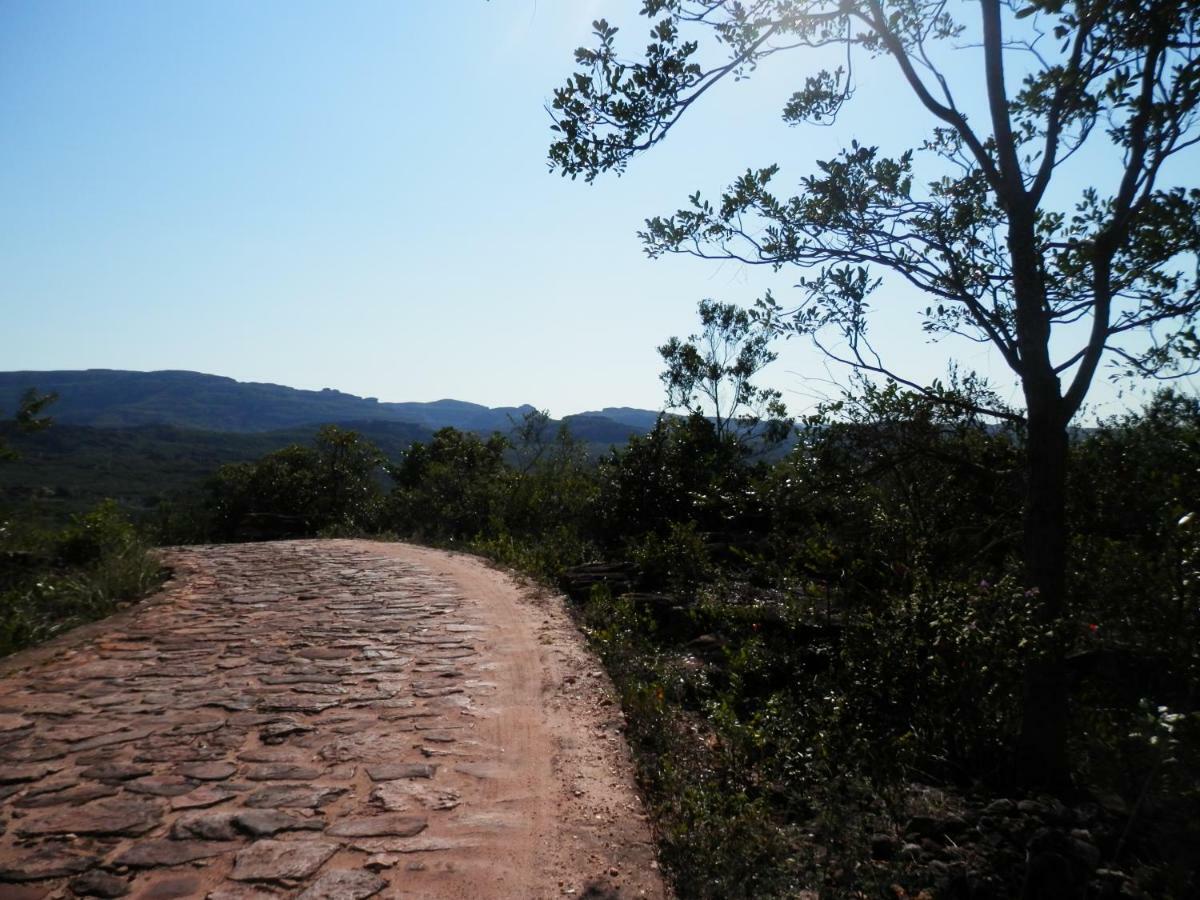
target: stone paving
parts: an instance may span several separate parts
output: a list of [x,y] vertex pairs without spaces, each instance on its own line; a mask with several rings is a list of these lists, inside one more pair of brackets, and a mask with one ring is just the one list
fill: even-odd
[[494,774],[497,749],[476,738],[475,721],[493,686],[478,645],[487,635],[454,585],[419,566],[362,549],[364,545],[336,541],[314,554],[312,541],[172,550],[168,557],[177,574],[165,594],[131,611],[87,641],[0,680],[0,898],[89,897],[328,898],[407,896],[444,853],[497,841],[506,815],[502,791],[486,790],[464,803],[464,791]]

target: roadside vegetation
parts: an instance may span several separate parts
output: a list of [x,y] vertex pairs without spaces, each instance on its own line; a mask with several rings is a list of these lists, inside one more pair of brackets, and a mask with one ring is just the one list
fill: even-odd
[[[187,528],[169,541],[358,534],[402,538],[479,553],[563,590],[618,687],[668,872],[684,897],[857,896],[1191,896],[1197,887],[1200,805],[1200,521],[1200,401],[1165,390],[1144,408],[1077,433],[1070,450],[1071,569],[1068,613],[1054,632],[1036,624],[1037,591],[1026,586],[1021,567],[1022,432],[896,386],[864,382],[795,427],[795,443],[786,454],[764,454],[768,428],[725,429],[699,414],[669,417],[595,462],[569,432],[535,413],[491,438],[445,428],[388,463],[354,433],[328,428],[315,446],[272,453],[255,464],[226,466],[165,525]],[[1024,671],[1047,651],[1068,659],[1071,703],[1067,728],[1073,785],[1055,794],[1021,789],[1013,765]],[[953,389],[978,400],[982,387],[968,383]]]
[[[88,512],[72,515],[66,526],[48,527],[30,505],[0,509],[0,657],[42,642],[80,624],[105,617],[130,602],[139,599],[161,583],[164,574],[147,541],[112,500],[102,502]],[[30,390],[23,399],[11,425],[21,433],[49,428],[51,419],[42,413],[54,402],[54,395],[39,395]],[[21,466],[20,456],[8,441],[0,441],[0,465]]]
[[[859,896],[1010,897],[1018,896],[1187,897],[1196,893],[1200,831],[1200,519],[1200,400],[1168,389],[1139,410],[1076,433],[1070,447],[1069,506],[1072,534],[1068,612],[1054,631],[1036,624],[1037,593],[1022,576],[1023,430],[970,411],[991,399],[983,385],[961,378],[935,400],[892,383],[862,380],[811,416],[793,424],[774,395],[753,385],[769,351],[739,319],[662,347],[666,393],[683,411],[599,458],[542,412],[489,437],[446,428],[391,458],[355,431],[328,425],[311,441],[223,467],[195,489],[160,505],[135,525],[111,502],[53,528],[10,508],[3,522],[0,650],[8,653],[109,613],[153,588],[162,577],[149,544],[354,535],[408,539],[481,554],[568,594],[574,613],[616,682],[668,874],[683,897]],[[1046,652],[1063,653],[1069,668],[1069,789],[1051,792],[1023,789],[1013,770],[1025,670]],[[713,393],[724,398],[723,430],[696,404]]]

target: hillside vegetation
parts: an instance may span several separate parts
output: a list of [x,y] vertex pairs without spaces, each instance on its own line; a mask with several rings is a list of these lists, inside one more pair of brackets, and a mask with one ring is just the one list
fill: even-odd
[[[139,535],[112,503],[72,517],[66,526],[37,529],[10,507],[3,534],[2,650],[13,650],[110,611],[152,586],[157,575],[144,544],[349,534],[399,537],[481,553],[568,592],[575,614],[617,683],[664,862],[681,897],[794,897],[818,887],[827,896],[947,897],[1189,897],[1197,893],[1200,838],[1200,525],[1200,400],[1166,391],[1145,408],[1077,435],[1070,452],[1071,571],[1069,612],[1059,629],[1044,631],[1029,613],[1039,600],[1021,576],[1020,543],[1022,433],[891,386],[864,384],[798,426],[799,440],[782,456],[763,455],[759,444],[702,416],[665,418],[597,458],[568,426],[531,412],[504,435],[443,428],[431,434],[395,433],[384,447],[363,431],[329,425],[256,457],[253,442],[191,489],[158,502]],[[1071,790],[1053,795],[1021,792],[1011,770],[1023,673],[1030,662],[1053,649],[1069,662]],[[180,481],[217,458],[218,450],[192,434],[147,427],[140,465]],[[3,467],[34,483],[52,472],[55,427],[9,441],[43,449]],[[63,445],[107,440],[111,433],[60,426]],[[154,457],[195,442],[186,464]]]
[[[569,431],[534,415],[508,437],[443,429],[390,462],[358,434],[327,428],[315,443],[224,468],[175,525],[210,539],[357,533],[392,535],[481,553],[570,592],[577,615],[619,686],[643,783],[658,823],[663,858],[682,897],[790,897],[818,885],[830,896],[1045,897],[1193,897],[1198,885],[1200,734],[1200,535],[1193,512],[1200,506],[1200,401],[1171,393],[1078,439],[1071,449],[1072,568],[1069,613],[1060,629],[1044,631],[1030,613],[1039,598],[1024,585],[1020,567],[1021,432],[996,428],[895,387],[866,387],[801,425],[801,440],[784,458],[768,462],[700,416],[665,420],[594,463]],[[1064,653],[1070,669],[1072,790],[1057,795],[1020,793],[1011,771],[1023,670],[1052,648]]]

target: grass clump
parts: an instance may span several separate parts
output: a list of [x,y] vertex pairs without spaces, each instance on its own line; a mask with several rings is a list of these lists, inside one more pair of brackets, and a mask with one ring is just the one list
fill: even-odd
[[59,530],[46,531],[12,518],[0,524],[0,656],[37,644],[80,624],[100,619],[153,590],[163,580],[164,570],[138,532],[113,501],[106,501],[87,513],[74,515],[68,525]]

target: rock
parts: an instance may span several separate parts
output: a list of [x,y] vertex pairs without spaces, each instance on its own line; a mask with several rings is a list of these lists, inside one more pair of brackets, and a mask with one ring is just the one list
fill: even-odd
[[202,721],[189,722],[176,725],[171,730],[171,734],[192,735],[196,735],[209,734],[223,728],[227,721],[224,717]]
[[376,816],[361,818],[348,818],[337,821],[327,831],[329,835],[340,837],[412,837],[427,828],[427,820],[422,817],[383,814]]
[[[293,694],[266,698],[259,702],[259,708],[269,711],[310,713],[318,713],[339,705],[339,701],[330,699],[323,699],[311,695],[299,694]],[[264,742],[269,742],[264,737]]]
[[298,896],[297,900],[363,900],[376,894],[388,885],[388,881],[368,871],[336,870],[323,874]]
[[106,762],[87,767],[79,773],[82,777],[104,782],[118,782],[150,775],[153,771],[150,766],[130,763]]
[[267,764],[263,765],[252,766],[246,771],[245,778],[252,781],[311,781],[323,775],[323,769],[293,764]]
[[337,676],[314,673],[306,674],[261,675],[259,680],[266,685],[316,684],[327,685],[338,685],[343,680]]
[[1070,855],[1085,866],[1088,872],[1096,870],[1101,860],[1101,851],[1091,843],[1075,838],[1070,838]]
[[157,825],[162,815],[161,809],[152,802],[138,798],[117,797],[110,799],[104,799],[76,808],[55,810],[47,815],[31,816],[22,820],[15,830],[18,835],[27,837],[63,834],[74,834],[100,836],[138,836],[149,831]]
[[136,900],[183,900],[183,898],[194,898],[200,895],[203,888],[203,883],[199,877],[192,875],[182,875],[155,881],[136,895]]
[[424,779],[434,778],[437,768],[435,764],[384,764],[367,766],[366,771],[371,780],[375,782],[417,778]]
[[871,855],[872,859],[882,861],[889,861],[894,858],[900,846],[899,842],[892,836],[884,834],[873,834],[870,839]]
[[339,850],[339,844],[322,841],[285,841],[261,840],[237,853],[231,879],[238,881],[266,881],[299,880],[309,878],[330,858]]
[[171,798],[170,803],[172,809],[176,810],[206,808],[219,804],[237,796],[236,792],[220,786],[203,785],[188,793]]
[[1045,806],[1036,801],[1027,799],[1017,802],[1017,810],[1024,814],[1037,817],[1045,816],[1047,811]]
[[83,752],[100,748],[113,746],[138,740],[147,737],[157,730],[153,727],[141,727],[104,735],[80,742],[73,749],[78,752]]
[[238,753],[237,758],[240,762],[259,763],[269,763],[302,764],[311,758],[311,754],[300,751],[290,747],[264,747]]
[[904,827],[904,832],[905,836],[914,835],[918,837],[929,836],[934,836],[938,834],[940,830],[938,821],[929,816],[914,816],[908,821]]
[[306,725],[289,719],[287,720],[271,722],[263,726],[259,733],[260,737],[264,744],[273,745],[282,743],[287,737],[298,734],[302,734],[314,731],[314,727]]
[[36,781],[48,775],[56,773],[64,767],[60,764],[36,764],[34,765],[25,765],[9,766],[0,770],[0,785],[8,785]]
[[107,898],[118,898],[126,895],[129,891],[129,885],[124,879],[114,875],[94,870],[72,880],[69,885],[71,889],[76,895],[83,896]]
[[320,816],[305,818],[273,810],[244,810],[235,814],[234,823],[236,828],[256,838],[272,836],[280,832],[302,830],[324,831],[326,821]]
[[969,830],[970,826],[965,818],[957,815],[949,815],[942,819],[939,824],[939,833],[935,836],[940,837],[944,835],[955,836],[963,834]]
[[171,797],[180,796],[191,793],[196,787],[195,782],[178,775],[153,775],[126,782],[124,788],[131,792],[156,796]]
[[174,866],[202,859],[210,858],[235,849],[238,845],[234,843],[224,843],[207,840],[200,841],[190,840],[149,840],[134,845],[117,856],[113,863],[134,868],[148,868]]
[[333,787],[322,787],[312,788],[301,785],[272,785],[250,794],[244,802],[247,807],[258,809],[293,808],[318,808],[330,802],[339,796],[347,792],[347,788]]
[[237,772],[237,766],[231,762],[210,761],[182,765],[177,768],[177,772],[183,777],[203,781],[219,781],[230,777]]
[[18,714],[0,714],[0,734],[7,734],[32,728],[34,724],[33,721]]
[[175,840],[235,841],[240,836],[234,825],[235,812],[221,812],[192,813],[181,816],[172,826],[171,835]]
[[1078,887],[1075,882],[1070,862],[1061,854],[1053,852],[1038,852],[1030,855],[1026,870],[1026,874],[1021,896],[1025,900],[1054,900],[1079,895]]
[[[94,867],[99,861],[94,857],[75,850],[68,846],[56,843],[49,843],[34,847],[17,847],[5,849],[0,865],[0,882],[29,882],[77,875]],[[7,896],[5,889],[0,888],[0,897]]]
[[88,784],[84,783],[70,788],[37,794],[31,792],[12,805],[23,808],[40,808],[56,806],[77,805],[116,795],[120,789],[113,786],[102,784]]
[[1017,806],[1011,800],[1005,799],[997,799],[988,804],[983,811],[986,815],[994,817],[1004,817],[1014,815],[1017,810]]
[[206,895],[206,900],[280,900],[281,895],[275,892],[245,884],[227,883]]
[[448,810],[457,807],[462,800],[456,792],[431,788],[421,782],[405,781],[392,781],[375,785],[369,796],[370,802],[388,811],[400,811],[412,808],[414,802],[426,808],[438,810]]
[[373,855],[407,854],[442,852],[454,850],[468,850],[479,846],[478,841],[464,838],[450,838],[423,837],[404,841],[385,838],[368,838],[356,840],[351,849]]

